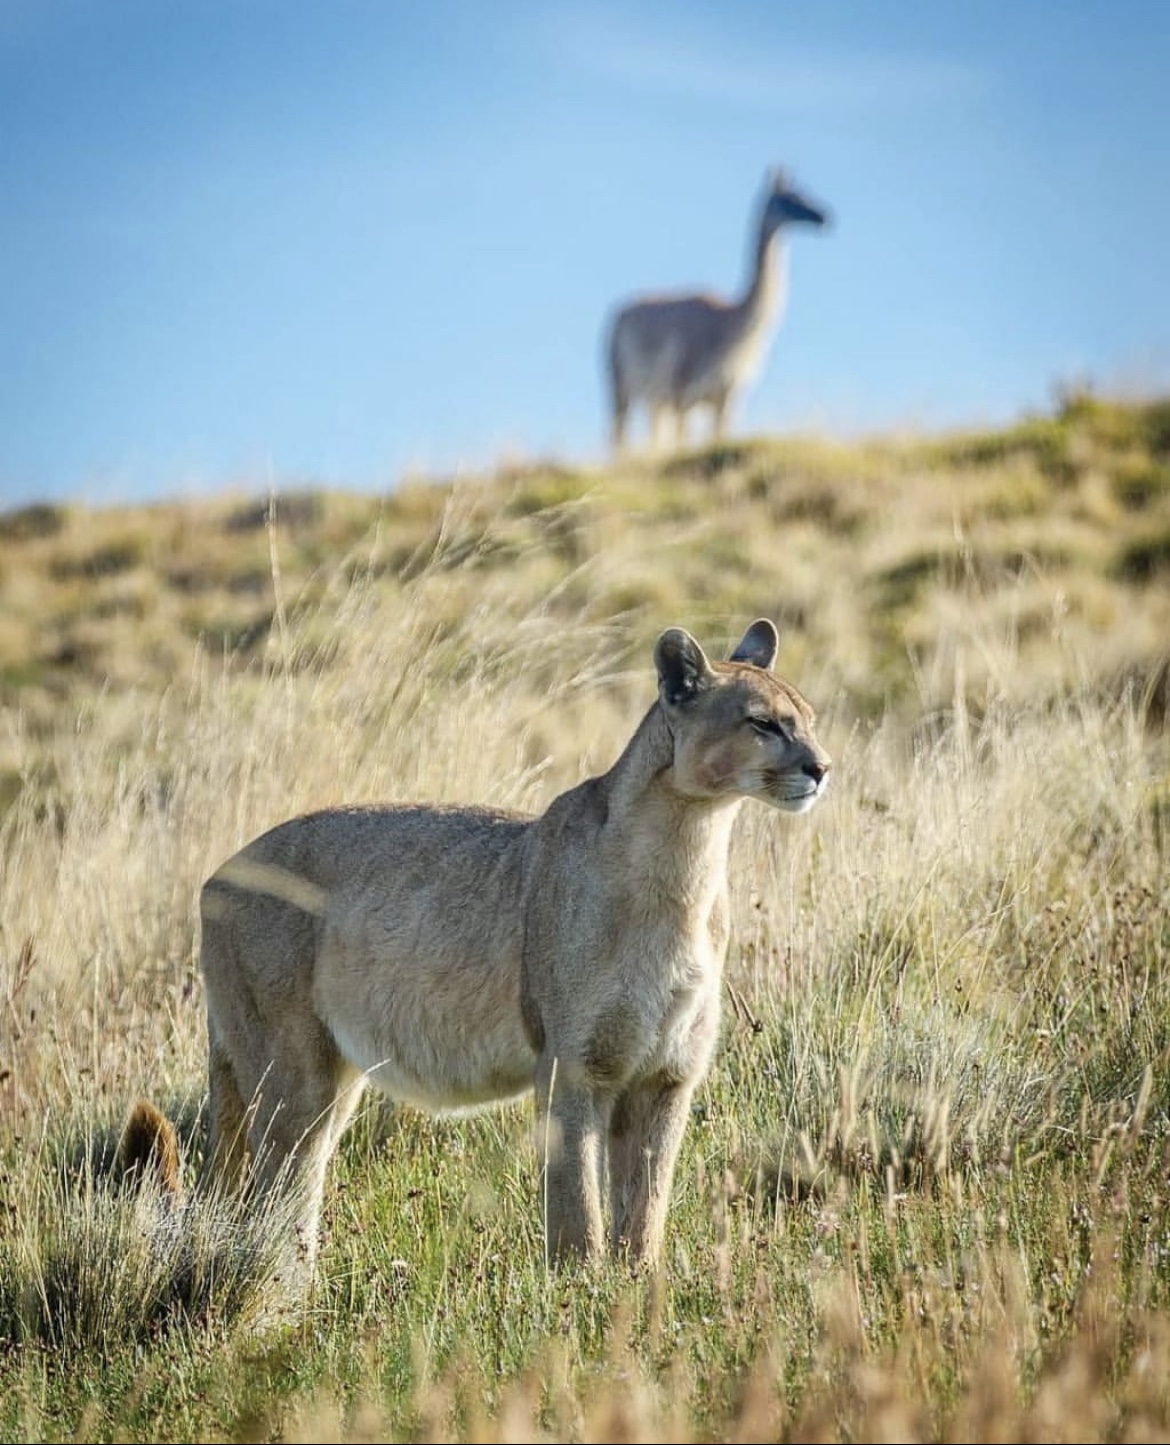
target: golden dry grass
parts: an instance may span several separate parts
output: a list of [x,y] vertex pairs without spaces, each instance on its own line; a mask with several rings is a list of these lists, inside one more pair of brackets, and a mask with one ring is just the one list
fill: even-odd
[[[1170,737],[1166,719],[1170,589],[1170,405],[1077,398],[1008,432],[859,443],[761,439],[595,474],[541,465],[373,498],[317,493],[99,512],[44,507],[0,518],[0,1435],[4,1440],[1150,1440],[1170,1438],[1170,869]],[[180,1119],[190,1170],[198,1159],[204,1040],[193,918],[201,879],[243,839],[291,812],[344,798],[470,799],[533,808],[612,759],[652,696],[651,639],[677,621],[717,651],[762,613],[785,629],[780,668],[816,702],[837,769],[826,805],[796,822],[751,811],[737,834],[724,1047],[688,1131],[663,1276],[638,1282],[611,1266],[551,1280],[543,1273],[525,1106],[466,1121],[432,1121],[373,1107],[355,1125],[333,1175],[320,1277],[304,1313],[272,1319],[265,1219],[222,1205],[185,1231],[158,1235],[152,1203],[111,1193],[105,1174],[113,1136],[133,1095],[147,1091]]]

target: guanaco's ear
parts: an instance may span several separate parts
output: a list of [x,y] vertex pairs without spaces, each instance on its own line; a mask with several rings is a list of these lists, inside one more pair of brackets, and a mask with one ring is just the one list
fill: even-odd
[[654,657],[658,674],[661,698],[668,704],[677,705],[696,695],[708,685],[712,671],[703,650],[693,637],[682,628],[672,627],[663,632],[656,643]]
[[777,653],[779,638],[775,625],[767,618],[760,618],[752,623],[735,649],[730,656],[731,661],[748,663],[763,669],[771,669]]

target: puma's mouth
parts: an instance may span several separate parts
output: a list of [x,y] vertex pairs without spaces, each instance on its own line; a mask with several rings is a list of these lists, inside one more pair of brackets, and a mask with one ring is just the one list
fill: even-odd
[[772,800],[776,806],[785,811],[800,813],[806,811],[816,803],[827,788],[828,775],[826,773],[821,779],[815,780],[809,777],[781,779],[772,791]]
[[820,788],[813,788],[801,795],[789,798],[781,802],[780,806],[783,810],[798,814],[807,811],[814,806],[820,796]]

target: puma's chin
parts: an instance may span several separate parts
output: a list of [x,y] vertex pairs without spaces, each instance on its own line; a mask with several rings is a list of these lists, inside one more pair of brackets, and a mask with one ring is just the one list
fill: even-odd
[[809,780],[806,789],[779,789],[769,795],[769,801],[780,810],[796,814],[804,813],[813,807],[823,795],[826,787],[825,782],[815,783]]

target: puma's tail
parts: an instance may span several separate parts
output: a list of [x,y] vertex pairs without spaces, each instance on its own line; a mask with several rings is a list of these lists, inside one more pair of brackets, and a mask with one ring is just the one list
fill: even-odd
[[180,1149],[175,1127],[156,1106],[145,1098],[140,1098],[132,1106],[123,1129],[117,1150],[115,1172],[119,1179],[132,1177],[140,1181],[151,1179],[163,1193],[178,1200],[182,1193]]

